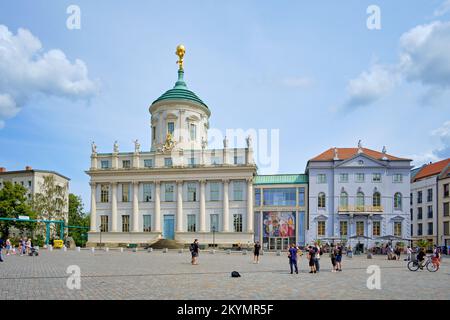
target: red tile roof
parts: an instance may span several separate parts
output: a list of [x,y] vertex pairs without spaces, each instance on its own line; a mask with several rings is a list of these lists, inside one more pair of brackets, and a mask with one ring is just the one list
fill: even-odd
[[[411,160],[409,159],[395,157],[391,155],[365,148],[362,148],[364,154],[375,159],[380,160],[385,156],[389,160]],[[345,160],[350,158],[358,154],[358,148],[337,148],[337,155],[340,160]],[[330,148],[324,152],[313,158],[309,161],[332,161],[334,157],[334,148]]]
[[414,178],[414,182],[415,181],[428,177],[439,174],[450,164],[450,158],[444,160],[429,164],[422,167],[419,171]]

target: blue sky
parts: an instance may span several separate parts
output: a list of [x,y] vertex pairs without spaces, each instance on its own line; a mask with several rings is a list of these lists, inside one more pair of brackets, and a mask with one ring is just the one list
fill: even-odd
[[[81,1],[17,1],[0,2],[0,165],[10,170],[22,169],[27,165],[40,169],[55,170],[71,178],[71,192],[81,195],[89,208],[89,178],[84,171],[90,167],[90,144],[94,139],[100,152],[111,152],[114,140],[118,140],[122,151],[133,151],[133,140],[138,138],[144,151],[150,148],[149,104],[176,82],[175,46],[182,42],[186,47],[185,76],[187,84],[211,108],[210,126],[224,131],[229,128],[280,129],[280,173],[303,173],[307,160],[331,147],[355,147],[359,138],[367,148],[379,150],[386,144],[389,154],[413,159],[415,165],[450,157],[450,0],[392,1],[205,1]],[[81,8],[81,30],[68,30],[66,8],[73,3]],[[366,25],[368,5],[378,5],[381,11],[381,30],[369,30]]]

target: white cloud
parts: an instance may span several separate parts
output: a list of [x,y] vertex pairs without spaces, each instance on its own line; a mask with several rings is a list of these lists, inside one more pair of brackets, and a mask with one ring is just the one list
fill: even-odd
[[71,99],[89,99],[98,92],[98,83],[88,78],[88,69],[82,60],[76,59],[74,63],[70,62],[62,51],[58,49],[54,49],[44,52],[40,40],[29,31],[25,29],[19,29],[16,35],[10,32],[6,26],[0,24],[0,129],[4,124],[4,120],[15,116],[20,110],[36,94],[40,94],[63,97]]
[[434,11],[434,15],[437,16],[441,16],[449,12],[450,12],[450,0],[446,0]]
[[394,65],[387,65],[377,64],[371,67],[369,71],[362,72],[357,78],[350,80],[347,89],[349,96],[346,103],[347,107],[356,107],[370,104],[387,94],[404,80],[410,82],[418,82],[427,87],[430,93],[442,92],[450,88],[450,22],[444,22],[436,21],[431,23],[417,26],[405,33],[400,38],[400,54],[398,63]]
[[441,127],[437,129],[432,132],[432,136],[437,137],[440,141],[442,145],[442,147],[441,148],[434,151],[434,154],[440,158],[449,158],[450,156],[450,121],[446,121]]

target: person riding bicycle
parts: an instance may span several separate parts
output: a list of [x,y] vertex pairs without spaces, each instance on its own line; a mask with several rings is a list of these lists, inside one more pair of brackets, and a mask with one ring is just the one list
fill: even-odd
[[426,248],[421,248],[418,254],[417,255],[417,259],[419,263],[419,267],[423,270],[425,259],[426,254],[425,249]]

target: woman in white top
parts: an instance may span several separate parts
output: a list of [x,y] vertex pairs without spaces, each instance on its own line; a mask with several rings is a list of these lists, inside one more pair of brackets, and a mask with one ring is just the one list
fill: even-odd
[[406,260],[409,261],[411,260],[412,252],[412,250],[409,245],[406,250],[407,257]]

